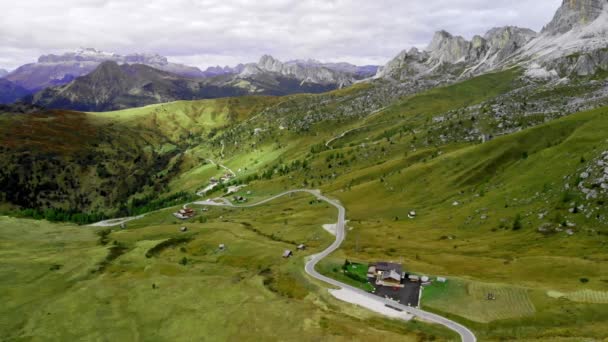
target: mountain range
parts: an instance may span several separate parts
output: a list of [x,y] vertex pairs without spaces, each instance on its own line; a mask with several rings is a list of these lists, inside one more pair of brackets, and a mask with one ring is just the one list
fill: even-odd
[[[346,63],[324,63],[314,60],[295,60],[282,62],[266,54],[256,63],[240,64],[234,67],[211,67],[203,71],[197,68],[168,62],[167,58],[156,54],[132,54],[124,56],[88,48],[61,55],[42,55],[36,63],[26,64],[5,75],[2,82],[2,103],[9,103],[22,98],[26,101],[50,107],[89,110],[104,110],[125,108],[166,101],[200,99],[250,94],[281,95],[306,92],[317,93],[345,87],[368,78],[405,81],[433,80],[432,85],[444,84],[486,73],[516,66],[524,66],[528,76],[542,78],[560,78],[571,74],[587,75],[608,67],[606,23],[608,19],[603,0],[584,0],[580,1],[564,1],[552,20],[538,33],[529,29],[510,26],[491,29],[483,35],[476,35],[470,40],[442,31],[437,32],[426,49],[422,51],[415,48],[403,51],[382,67],[370,66],[357,66]],[[120,75],[119,82],[111,82],[112,77]],[[118,65],[139,66],[118,68]],[[111,67],[104,62],[116,63]]]
[[284,63],[265,54],[259,61],[234,68],[220,68],[214,69],[215,76],[194,78],[160,70],[146,64],[119,64],[114,61],[103,62],[89,74],[77,78],[63,85],[46,88],[24,99],[28,102],[45,107],[91,111],[101,111],[114,110],[170,101],[204,99],[248,95],[285,95],[297,93],[320,93],[351,85],[362,77],[369,76],[374,67],[360,68],[345,64],[332,65],[333,70],[320,63],[304,63],[296,62]]
[[[553,18],[540,33],[524,28],[510,26],[494,28],[482,35],[476,35],[470,40],[442,31],[437,32],[426,49],[422,51],[415,48],[403,51],[382,67],[368,66],[359,67],[346,63],[324,63],[314,60],[297,60],[282,62],[268,55],[262,56],[257,63],[240,64],[234,67],[211,67],[203,71],[196,68],[168,62],[166,58],[158,55],[137,54],[122,56],[91,49],[85,49],[59,56],[49,55],[40,57],[38,63],[22,66],[6,76],[6,80],[12,81],[15,85],[4,85],[4,89],[14,89],[12,95],[6,95],[3,101],[14,100],[23,94],[22,88],[33,90],[47,87],[26,100],[44,106],[97,111],[124,108],[166,101],[200,99],[250,94],[271,95],[284,95],[298,93],[317,93],[345,87],[370,77],[403,82],[432,80],[430,87],[516,66],[523,66],[530,77],[559,78],[572,74],[587,75],[608,67],[606,23],[608,16],[603,8],[604,1],[580,1],[565,1]],[[141,65],[168,73],[162,75],[146,68],[130,68],[131,72],[122,72],[120,85],[109,81],[86,84],[107,74],[107,70],[102,70],[91,77],[79,78],[96,70],[104,60],[118,64]],[[103,100],[91,98],[92,89],[102,94]]]
[[470,41],[443,31],[437,32],[425,52],[414,49],[404,51],[378,71],[377,78],[390,78],[399,80],[450,75],[460,79],[519,65],[527,69],[529,75],[537,77],[564,77],[571,74],[582,75],[594,74],[598,69],[608,69],[607,35],[608,25],[608,14],[605,8],[606,0],[585,0],[581,1],[564,1],[552,20],[539,34],[529,29],[508,26],[489,30],[484,36],[476,36]]
[[[197,68],[168,62],[167,58],[156,54],[132,54],[124,56],[88,48],[60,55],[49,54],[39,57],[38,62],[24,65],[5,75],[2,86],[4,91],[1,103],[10,103],[19,99],[44,105],[50,108],[65,108],[87,110],[101,110],[116,109],[174,100],[202,99],[250,94],[279,95],[307,92],[318,93],[350,85],[359,80],[373,75],[378,68],[374,66],[360,67],[346,63],[323,63],[314,60],[281,62],[268,55],[263,56],[258,63],[240,64],[234,67],[210,67],[203,71]],[[133,68],[124,67],[120,79],[123,84],[116,84],[110,81],[85,84],[102,78],[109,72],[106,61],[117,65],[142,66]],[[105,99],[91,98],[91,89],[102,94],[94,96]],[[163,76],[151,69],[164,72]],[[118,68],[113,67],[113,73],[118,72]]]
[[105,61],[113,61],[120,64],[141,64],[186,77],[203,77],[201,70],[197,68],[168,62],[166,57],[155,54],[140,54],[120,55],[101,51],[91,48],[82,48],[76,51],[58,55],[51,54],[40,56],[36,63],[30,63],[19,67],[4,77],[20,86],[33,92],[52,86],[62,85],[70,82],[78,77],[86,75],[94,70]]

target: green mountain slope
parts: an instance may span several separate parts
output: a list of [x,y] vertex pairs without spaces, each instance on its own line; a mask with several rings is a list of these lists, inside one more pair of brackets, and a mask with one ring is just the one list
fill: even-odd
[[197,146],[224,127],[246,119],[254,111],[273,103],[276,99],[259,97],[172,103],[119,113],[98,114],[64,111],[47,111],[26,115],[8,113],[0,115],[0,147],[2,151],[0,178],[2,201],[24,208],[51,209],[112,213],[134,194],[158,194],[166,191],[168,182],[181,172],[182,164],[207,164],[205,160],[191,155],[187,152],[190,147]]
[[[344,203],[350,223],[344,248],[321,266],[331,276],[346,259],[364,262],[387,260],[403,262],[409,272],[449,277],[445,287],[429,288],[422,306],[466,323],[484,340],[506,340],[602,339],[606,334],[608,286],[607,254],[608,236],[607,186],[608,112],[604,98],[595,96],[601,87],[591,79],[574,80],[571,84],[555,86],[523,80],[518,70],[508,70],[413,95],[384,97],[392,85],[380,82],[364,84],[324,94],[280,97],[250,97],[189,102],[185,101],[105,113],[51,112],[25,116],[2,114],[0,132],[2,151],[2,192],[5,209],[37,207],[105,213],[109,215],[127,214],[188,201],[213,178],[228,172],[208,160],[220,162],[238,175],[229,185],[247,184],[236,193],[253,201],[293,188],[317,188]],[[164,222],[177,229],[169,212],[158,212],[132,224],[137,228],[147,228]],[[288,222],[300,211],[314,210],[317,203],[306,201],[291,205],[279,218]],[[219,221],[240,222],[234,213],[219,212]],[[589,111],[569,101],[590,96]],[[487,301],[488,292],[498,294],[497,301]],[[221,196],[225,189],[219,188],[209,196]]]

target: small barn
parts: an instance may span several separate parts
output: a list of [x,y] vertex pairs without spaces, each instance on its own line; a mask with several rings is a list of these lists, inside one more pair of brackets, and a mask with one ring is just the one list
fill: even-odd
[[186,209],[181,209],[177,212],[173,214],[176,217],[183,220],[188,219],[194,217],[196,213],[195,212],[194,210],[189,208],[184,208]]
[[293,252],[290,250],[285,250],[282,256],[284,257],[282,258],[288,258],[292,256],[293,256]]

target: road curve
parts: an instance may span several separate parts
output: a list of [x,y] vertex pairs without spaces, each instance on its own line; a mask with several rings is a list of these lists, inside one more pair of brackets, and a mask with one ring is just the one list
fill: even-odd
[[308,193],[314,196],[318,199],[324,201],[338,209],[338,220],[336,226],[336,240],[327,248],[323,251],[312,256],[305,266],[305,272],[314,278],[334,286],[350,290],[383,304],[388,304],[392,307],[397,308],[427,321],[439,324],[458,333],[463,342],[476,342],[476,338],[472,331],[458,323],[438,315],[398,303],[392,300],[380,297],[322,275],[315,270],[315,267],[321,260],[337,250],[345,239],[345,227],[346,209],[337,201],[329,198],[321,194],[319,190],[299,189],[284,192],[253,204],[236,206],[226,199],[222,198],[220,203],[208,200],[206,201],[193,202],[192,204],[212,206],[225,206],[237,208],[248,208],[258,206],[267,203],[283,196],[295,193]]

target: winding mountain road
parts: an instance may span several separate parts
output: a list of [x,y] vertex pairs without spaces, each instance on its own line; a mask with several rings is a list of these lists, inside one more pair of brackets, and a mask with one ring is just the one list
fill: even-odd
[[324,201],[338,209],[338,220],[336,226],[336,240],[327,248],[323,251],[312,256],[305,266],[305,272],[312,277],[331,285],[353,291],[370,299],[403,311],[418,317],[423,320],[439,324],[458,333],[463,342],[476,342],[476,338],[472,331],[458,323],[433,313],[428,312],[398,303],[392,300],[380,297],[322,275],[315,270],[315,267],[321,260],[337,250],[345,239],[345,224],[346,210],[340,203],[325,196],[319,190],[299,189],[284,192],[253,204],[236,206],[223,197],[219,203],[211,200],[195,202],[191,204],[210,206],[219,206],[239,208],[247,208],[259,206],[284,196],[295,193],[307,193],[313,195],[318,199]]

